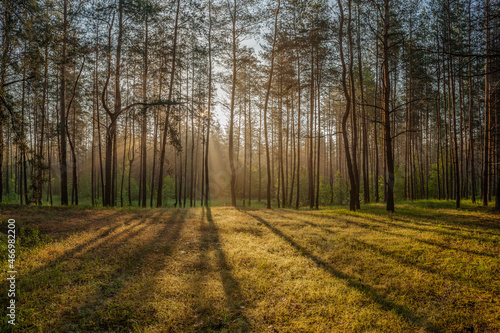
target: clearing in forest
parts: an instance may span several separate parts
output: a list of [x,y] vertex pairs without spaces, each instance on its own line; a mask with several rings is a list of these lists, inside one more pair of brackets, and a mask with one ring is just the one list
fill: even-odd
[[[386,213],[382,205],[369,205],[360,212],[353,213],[342,209],[326,209],[315,211],[237,209],[226,207],[178,209],[95,209],[3,206],[1,212],[3,232],[8,218],[15,218],[19,228],[17,268],[17,324],[14,331],[23,332],[350,332],[500,332],[500,216],[471,205],[470,209],[456,210],[443,205],[430,209],[431,202],[423,203],[397,205],[397,214]],[[7,304],[6,250],[2,247],[1,304]],[[1,314],[3,329],[8,328],[4,305]]]

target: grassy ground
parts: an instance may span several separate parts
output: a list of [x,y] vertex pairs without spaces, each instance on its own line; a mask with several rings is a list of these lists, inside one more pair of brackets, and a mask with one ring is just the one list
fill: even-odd
[[[268,210],[263,209],[247,210],[226,207],[181,209],[95,209],[3,206],[0,211],[3,231],[8,218],[15,218],[22,234],[17,250],[17,332],[350,332],[500,332],[500,216],[475,205],[465,203],[465,209],[455,210],[452,202],[429,202],[397,204],[397,214],[388,214],[382,205],[368,205],[355,214],[340,208],[315,211],[282,209]],[[5,329],[7,296],[5,251],[2,247],[0,314]]]

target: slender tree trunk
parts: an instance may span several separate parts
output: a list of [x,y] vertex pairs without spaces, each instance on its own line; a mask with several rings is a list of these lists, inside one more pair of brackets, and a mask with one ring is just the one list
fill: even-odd
[[343,45],[343,36],[344,14],[342,5],[341,0],[337,0],[339,7],[340,14],[339,31],[339,46],[340,58],[342,66],[342,73],[341,80],[345,98],[346,102],[345,112],[342,118],[342,130],[346,160],[349,178],[350,186],[350,199],[349,203],[351,212],[356,210],[356,202],[355,198],[356,194],[356,183],[351,156],[349,144],[349,140],[347,130],[347,122],[351,108],[351,98],[347,84],[346,80],[347,70],[344,58]]
[[[166,145],[167,139],[167,135],[169,131],[169,117],[170,113],[171,103],[169,103],[167,107],[164,130],[163,134],[161,154],[160,154],[158,183],[157,198],[157,207],[161,207],[162,205],[163,178],[163,174],[165,159]],[[177,46],[178,26],[180,7],[180,0],[178,0],[177,3],[176,16],[175,20],[174,37],[172,55],[172,59],[171,72],[168,97],[169,102],[172,100],[174,80],[175,76],[176,52]]]
[[[157,146],[158,128],[160,120],[160,114],[156,111],[154,111],[154,128],[153,141],[154,139],[153,148],[152,167],[151,180],[150,185],[151,183],[150,200],[150,207],[152,208],[153,206],[155,186],[155,177],[157,153]],[[159,83],[160,87],[159,90],[160,88],[159,99],[161,95],[161,83]]]
[[485,7],[485,60],[485,104],[484,149],[484,157],[482,193],[483,203],[484,207],[488,205],[489,185],[489,168],[490,158],[489,154],[490,150],[490,134],[491,112],[490,78],[489,72],[490,70],[490,65],[489,52],[490,46],[489,7],[489,0],[486,0]]
[[234,164],[234,121],[235,105],[236,91],[237,69],[237,60],[236,56],[237,46],[236,18],[237,12],[237,2],[238,1],[234,0],[233,7],[233,12],[229,14],[231,14],[232,26],[232,78],[230,114],[229,127],[229,161],[231,173],[231,179],[230,183],[231,193],[231,200],[232,206],[236,207],[236,172]]
[[[194,155],[195,147],[195,137],[194,118],[194,114],[192,114],[191,117],[191,156],[190,177],[190,207],[193,207],[194,182],[195,173],[194,172],[194,167],[195,153]],[[194,82],[193,80],[193,85],[191,86],[194,86]],[[193,111],[194,113],[194,108]]]
[[211,114],[212,92],[212,52],[211,41],[212,25],[212,21],[211,10],[212,2],[213,1],[209,0],[209,20],[208,43],[208,59],[209,65],[208,78],[208,96],[207,119],[207,124],[206,145],[205,162],[205,206],[208,207],[209,205],[210,190],[209,183],[209,142],[210,136]]
[[[460,201],[461,197],[460,186],[460,174],[458,148],[457,136],[456,117],[455,92],[455,79],[453,69],[453,59],[451,55],[452,52],[451,47],[451,42],[450,42],[448,43],[449,61],[449,74],[451,93],[450,95],[453,121],[453,124],[450,123],[450,126],[453,126],[453,133],[454,155],[454,164],[455,170],[454,174],[455,178],[455,191],[456,209],[460,208]],[[451,41],[451,32],[450,11],[451,11],[450,4],[450,0],[447,1],[448,7],[447,6],[448,12],[448,39]],[[451,135],[451,129],[450,132]]]
[[262,112],[262,108],[260,108],[259,111],[259,137],[258,158],[258,163],[259,175],[258,196],[258,201],[260,204],[262,197],[262,162],[261,164],[262,154],[261,150],[262,146]]
[[374,125],[374,134],[375,156],[375,173],[374,178],[375,196],[375,200],[378,204],[379,200],[379,143],[378,130],[377,132],[379,119],[378,112],[378,105],[377,100],[378,102],[379,82],[379,47],[377,44],[376,51],[376,76],[374,98],[374,116],[375,120]]
[[352,1],[350,0],[348,2],[348,26],[347,33],[348,37],[349,55],[349,81],[351,94],[350,101],[351,111],[352,133],[352,165],[354,174],[355,184],[354,188],[352,190],[354,191],[353,198],[355,203],[356,209],[360,209],[360,205],[359,194],[360,190],[359,171],[358,163],[357,159],[358,135],[356,109],[355,84],[353,67],[354,63],[354,58],[352,34],[352,14],[351,5]]
[[252,142],[253,138],[252,131],[252,125],[251,104],[251,99],[250,90],[249,92],[248,117],[249,145],[249,172],[248,189],[249,187],[248,194],[248,204],[249,208],[251,206],[252,190]]
[[383,97],[384,97],[382,106],[384,119],[384,124],[383,122],[384,130],[385,148],[388,176],[389,176],[387,190],[387,210],[393,212],[394,212],[394,163],[392,145],[390,114],[390,95],[391,89],[389,71],[389,38],[390,16],[389,0],[384,0],[384,16],[383,23],[384,25],[383,32]]
[[[318,63],[316,67],[318,71],[317,76],[316,74],[317,80],[317,126],[317,157],[316,180],[316,186],[315,205],[315,209],[319,209],[319,205],[320,183],[320,166],[321,144],[321,96],[320,92],[321,90],[320,81],[321,69]],[[317,55],[316,61],[319,62],[318,57]]]
[[298,125],[297,132],[297,192],[295,208],[298,209],[300,204],[300,178],[301,156],[300,152],[301,144],[300,139],[301,141],[301,85],[300,74],[301,76],[300,67],[300,56],[298,48],[296,49],[297,57],[297,84],[298,104],[297,127]]
[[313,43],[311,43],[311,65],[310,88],[310,103],[309,126],[309,153],[308,168],[309,180],[308,184],[309,190],[309,205],[311,209],[314,207],[314,152],[314,140],[313,136],[314,120],[314,106],[315,102],[314,93],[315,93],[314,86],[314,50]]
[[135,157],[135,114],[132,114],[131,117],[132,124],[131,125],[132,129],[131,138],[129,146],[128,160],[129,162],[128,183],[128,198],[129,206],[132,206],[131,182],[131,176],[133,164]]
[[366,116],[365,108],[364,93],[363,70],[362,64],[361,49],[361,43],[360,12],[360,8],[358,3],[357,21],[358,31],[357,41],[358,51],[358,67],[360,90],[360,100],[362,112],[362,139],[363,143],[362,152],[363,185],[364,202],[369,204],[370,200],[369,181],[369,176],[368,143],[368,132]]
[[60,166],[61,178],[61,205],[68,205],[67,176],[67,163],[66,140],[66,66],[67,58],[66,60],[67,44],[68,16],[67,12],[68,0],[64,0],[63,19],[63,33],[61,71],[60,104],[60,123],[59,127],[60,143],[60,150],[61,162]]
[[123,191],[124,185],[125,169],[126,161],[127,135],[128,123],[129,117],[127,113],[125,120],[124,136],[123,149],[122,170],[121,180],[120,193],[120,205],[122,208],[124,204],[123,201]]
[[[48,46],[46,44],[44,54],[44,82],[42,95],[41,112],[41,129],[39,146],[37,166],[37,178],[36,176],[37,184],[36,193],[34,193],[35,197],[35,201],[38,205],[42,205],[43,193],[43,179],[44,147],[45,124],[46,122],[46,108],[48,88]],[[1,161],[0,163],[0,170],[1,168]],[[1,176],[0,178],[0,185],[1,183]],[[0,141],[2,138],[0,135]],[[1,201],[1,195],[0,197],[0,203]],[[0,190],[1,193],[1,187]]]
[[[95,52],[95,61],[93,79],[94,79],[93,96],[92,124],[92,140],[91,173],[91,202],[92,206],[96,205],[95,199],[96,199],[95,167],[95,163],[96,129],[96,123],[99,124],[98,111],[99,106],[98,102],[99,98],[98,87],[98,52]],[[98,47],[98,33],[98,29],[96,29],[96,47]],[[50,177],[49,180],[50,183]]]
[[[141,161],[142,165],[141,172],[141,204],[143,208],[147,208],[147,109],[145,106],[142,111],[142,120],[141,143]],[[144,103],[148,102],[147,101],[147,91],[148,69],[148,31],[149,33],[148,25],[148,21],[146,17],[145,24],[145,32],[144,55],[143,61],[144,65],[144,69],[142,81],[142,98]]]
[[[4,7],[3,25],[4,31],[2,35],[2,41],[1,48],[2,52],[0,66],[0,97],[4,100],[5,93],[4,89],[6,70],[8,59],[8,55],[10,47],[10,36],[9,34],[11,30],[10,25],[10,13],[9,2],[4,2]],[[0,102],[0,174],[0,203],[3,199],[3,195],[4,167],[5,169],[5,174],[6,194],[8,194],[9,179],[8,174],[8,154],[7,157],[7,161],[6,166],[3,165],[4,157],[4,125],[7,116],[4,113],[4,104]]]
[[[111,55],[108,56],[108,76],[103,90],[102,97],[103,105],[110,119],[106,132],[105,171],[105,180],[104,197],[103,202],[104,206],[113,206],[114,192],[114,178],[115,174],[114,169],[115,165],[116,147],[115,141],[116,135],[117,117],[121,109],[120,71],[121,53],[121,48],[123,29],[122,15],[123,9],[123,0],[119,0],[118,15],[119,13],[118,34],[116,53],[115,74],[115,93],[114,112],[111,112],[107,105],[105,96],[110,76],[110,59]],[[111,32],[112,24],[110,25],[109,40],[109,45],[111,42]]]
[[267,208],[271,210],[271,185],[273,180],[271,177],[271,164],[269,150],[269,142],[267,124],[267,114],[269,98],[271,87],[272,80],[274,69],[274,64],[275,50],[278,31],[277,32],[278,25],[278,17],[280,9],[280,0],[278,0],[278,3],[276,11],[274,28],[273,47],[272,45],[271,60],[270,58],[271,63],[269,77],[267,85],[264,107],[264,131],[266,150],[267,174]]

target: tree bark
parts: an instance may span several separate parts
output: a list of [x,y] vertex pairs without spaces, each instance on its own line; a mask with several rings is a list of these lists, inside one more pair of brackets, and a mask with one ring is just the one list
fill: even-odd
[[382,106],[384,119],[383,128],[384,126],[386,160],[388,173],[387,196],[387,204],[386,209],[391,212],[394,212],[394,163],[392,145],[390,113],[390,97],[391,91],[389,71],[389,38],[390,16],[389,0],[384,0],[383,36],[383,97],[384,97]]
[[350,185],[350,198],[349,204],[351,212],[356,210],[356,181],[352,163],[347,130],[347,122],[351,108],[351,98],[346,80],[347,70],[344,58],[343,45],[343,36],[344,14],[341,0],[337,0],[339,7],[340,14],[339,31],[339,46],[340,58],[342,66],[342,73],[341,80],[345,98],[346,100],[346,105],[344,114],[342,118],[342,130],[344,145],[345,154]]
[[271,54],[271,63],[269,77],[267,85],[264,107],[264,131],[266,150],[267,174],[267,208],[271,210],[271,185],[273,180],[271,177],[271,164],[269,150],[269,142],[267,124],[267,112],[269,99],[274,68],[275,46],[276,46],[277,34],[278,17],[280,9],[280,0],[278,0],[278,3],[275,17],[274,32],[273,42]]
[[61,181],[60,185],[61,187],[61,205],[68,205],[67,176],[67,163],[66,140],[66,61],[67,43],[68,17],[67,10],[68,0],[64,0],[63,17],[63,33],[61,69],[60,103],[60,122],[59,127],[60,143],[60,147],[61,165],[60,163]]
[[209,205],[210,190],[209,183],[209,148],[210,136],[211,114],[212,92],[212,48],[211,44],[212,22],[212,2],[213,1],[209,0],[209,20],[208,43],[208,64],[209,68],[208,75],[208,96],[207,119],[207,125],[205,161],[205,206],[208,207]]
[[[168,103],[167,108],[162,143],[162,147],[160,156],[159,167],[158,189],[157,200],[157,208],[162,206],[163,176],[163,174],[165,159],[167,136],[169,129],[169,117],[170,113],[171,103]],[[168,101],[172,100],[174,80],[175,77],[177,40],[178,32],[178,26],[180,7],[180,0],[178,0],[177,5],[175,23],[172,56],[171,72],[169,90],[168,97]]]

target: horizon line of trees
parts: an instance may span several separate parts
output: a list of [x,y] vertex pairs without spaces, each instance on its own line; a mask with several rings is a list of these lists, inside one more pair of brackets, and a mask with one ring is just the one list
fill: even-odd
[[[265,201],[267,206],[292,207],[348,204],[351,210],[360,209],[362,203],[383,201],[391,212],[396,200],[453,199],[458,209],[463,198],[486,205],[500,196],[500,110],[498,103],[500,75],[500,0],[279,0],[275,1],[257,0],[113,0],[9,1],[0,4],[1,39],[0,70],[0,202],[80,204],[84,200],[94,205],[155,207],[209,205],[211,200],[228,200],[233,206]],[[216,118],[221,112],[228,117],[227,124]]]

